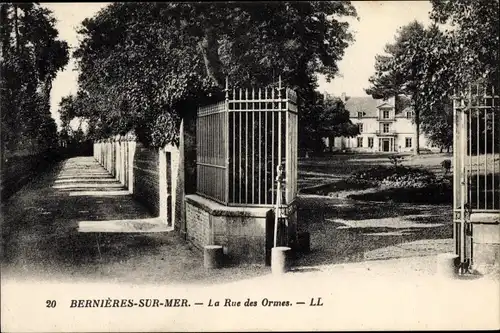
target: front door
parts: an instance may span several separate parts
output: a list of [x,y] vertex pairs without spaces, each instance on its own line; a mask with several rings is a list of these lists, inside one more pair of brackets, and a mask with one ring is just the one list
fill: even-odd
[[390,145],[389,140],[383,140],[383,151],[385,152],[389,152],[390,148]]

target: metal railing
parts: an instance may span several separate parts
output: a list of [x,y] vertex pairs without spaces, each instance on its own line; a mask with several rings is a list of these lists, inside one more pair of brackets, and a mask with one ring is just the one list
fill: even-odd
[[377,135],[385,135],[392,136],[397,135],[397,131],[393,130],[383,131],[385,130],[376,130],[375,133]]
[[280,164],[284,165],[286,176],[286,198],[289,203],[295,198],[297,191],[297,97],[294,91],[281,87],[281,81],[276,85],[255,89],[226,89],[226,100],[215,104],[200,107],[198,111],[197,128],[198,166],[197,193],[226,205],[249,205],[266,206],[274,204],[276,199],[276,189],[274,185],[276,166]]

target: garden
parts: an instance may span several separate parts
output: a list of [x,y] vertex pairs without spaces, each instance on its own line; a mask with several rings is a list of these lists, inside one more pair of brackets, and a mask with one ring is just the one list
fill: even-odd
[[[330,169],[335,169],[334,164],[343,165],[336,168],[336,178],[327,173],[328,169],[324,167],[325,177],[321,179],[318,167],[322,165],[321,161],[312,162],[303,161],[302,178],[308,179],[310,183],[302,182],[305,186],[299,191],[303,194],[314,194],[335,197],[340,197],[358,200],[377,201],[388,201],[406,203],[429,204],[452,204],[452,188],[451,159],[445,154],[435,154],[428,156],[381,155],[368,157],[352,155],[347,160],[333,156],[329,158]],[[316,184],[311,186],[311,175],[315,175]]]

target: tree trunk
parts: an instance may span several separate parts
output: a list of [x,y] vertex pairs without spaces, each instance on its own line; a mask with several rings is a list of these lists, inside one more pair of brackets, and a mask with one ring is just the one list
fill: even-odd
[[43,108],[44,106],[44,111],[48,111],[49,115],[50,113],[50,97],[52,86],[52,78],[48,77],[47,76],[42,84],[42,94],[44,103]]
[[15,32],[15,36],[16,52],[19,56],[19,49],[20,51],[19,44],[19,31],[18,12],[18,5],[15,4],[14,7],[14,16]]
[[222,73],[222,64],[219,57],[218,50],[219,44],[214,30],[210,28],[206,28],[204,35],[198,45],[203,56],[204,61],[207,74],[216,84],[221,89],[225,87],[224,79]]
[[6,59],[7,53],[10,48],[10,42],[11,28],[8,16],[8,9],[7,4],[2,4],[1,7],[0,21],[4,27],[4,29],[2,29],[2,37],[1,35],[2,41],[1,58],[2,64],[5,59]]
[[414,155],[419,155],[420,153],[420,144],[419,140],[420,126],[420,121],[419,112],[415,111],[415,142]]

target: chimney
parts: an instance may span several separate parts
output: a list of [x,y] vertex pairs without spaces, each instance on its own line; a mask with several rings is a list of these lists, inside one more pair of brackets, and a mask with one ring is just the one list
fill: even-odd
[[346,101],[346,94],[344,91],[341,95],[341,99],[344,104]]

